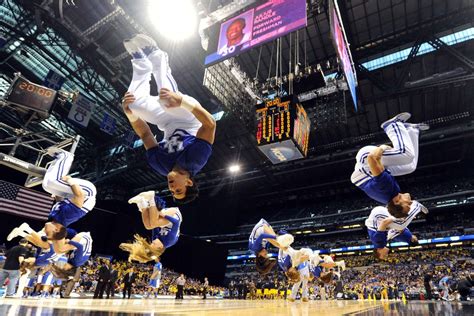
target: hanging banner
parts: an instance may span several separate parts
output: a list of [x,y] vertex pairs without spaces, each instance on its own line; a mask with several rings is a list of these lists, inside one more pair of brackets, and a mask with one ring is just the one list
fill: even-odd
[[129,131],[125,133],[122,139],[122,143],[126,146],[133,149],[133,146],[135,142],[137,139],[137,137],[134,131]]
[[100,129],[110,135],[113,135],[116,129],[116,122],[115,118],[114,118],[107,113],[104,113],[104,116],[100,125]]
[[65,77],[64,77],[52,70],[49,70],[49,71],[44,80],[43,85],[49,88],[56,90],[60,90],[65,81]]
[[68,119],[84,127],[87,127],[93,111],[95,104],[83,96],[79,95],[74,102],[68,115]]

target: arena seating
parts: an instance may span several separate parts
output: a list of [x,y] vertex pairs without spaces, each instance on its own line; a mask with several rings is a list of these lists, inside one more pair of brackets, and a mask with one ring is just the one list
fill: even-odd
[[[113,267],[119,271],[119,276],[115,285],[115,293],[121,296],[121,290],[123,286],[121,283],[123,276],[129,268],[133,266],[137,272],[136,282],[132,288],[132,293],[137,296],[144,296],[147,292],[147,288],[150,277],[153,271],[153,264],[144,264],[132,263],[124,261],[114,261]],[[100,256],[89,260],[88,264],[84,265],[82,269],[81,278],[76,284],[74,292],[80,294],[93,293],[97,284],[98,272],[99,266],[108,262]],[[176,292],[176,286],[173,282],[179,277],[179,273],[163,267],[161,279],[161,284],[157,294],[164,295],[174,295]],[[184,290],[186,295],[197,295],[201,293],[203,286],[203,282],[190,278],[186,277],[186,284]],[[224,288],[210,285],[208,288],[208,295],[213,296],[222,295]]]

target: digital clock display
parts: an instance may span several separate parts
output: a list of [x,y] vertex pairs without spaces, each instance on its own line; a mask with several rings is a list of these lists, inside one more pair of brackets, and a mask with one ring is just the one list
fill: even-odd
[[274,164],[281,163],[303,158],[307,156],[311,122],[306,113],[303,107],[293,95],[283,96],[257,105],[256,108],[257,128],[256,133],[256,139],[259,150]]
[[57,93],[56,91],[46,87],[32,83],[24,78],[18,75],[13,83],[6,98],[9,103],[22,107],[34,110],[40,112],[47,113],[50,111],[56,97]]
[[256,112],[257,118],[257,131],[256,138],[259,145],[262,143],[269,143],[275,141],[279,141],[287,139],[291,136],[291,118],[290,108],[291,100],[276,98],[275,99],[265,102],[263,107],[257,108]]

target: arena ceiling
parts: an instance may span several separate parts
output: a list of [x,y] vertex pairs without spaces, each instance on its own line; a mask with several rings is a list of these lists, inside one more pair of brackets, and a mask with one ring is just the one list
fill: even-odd
[[[347,103],[347,123],[331,125],[312,131],[309,158],[284,165],[272,166],[258,150],[251,131],[247,130],[240,116],[227,113],[218,123],[217,138],[210,161],[198,178],[204,195],[214,196],[220,192],[237,192],[260,199],[277,194],[291,196],[296,190],[311,193],[316,189],[347,186],[355,150],[362,145],[384,140],[379,124],[399,111],[410,111],[416,121],[427,121],[434,124],[433,132],[425,137],[421,167],[431,172],[430,166],[452,165],[472,157],[473,63],[467,56],[474,56],[473,40],[465,40],[450,46],[439,42],[440,37],[473,28],[474,2],[467,0],[389,0],[385,1],[365,0],[338,1],[358,73],[359,111]],[[54,68],[67,76],[66,88],[78,90],[97,103],[91,124],[84,130],[67,121],[68,108],[56,108],[53,116],[46,121],[29,124],[29,129],[54,133],[57,129],[82,135],[82,140],[76,154],[75,172],[97,183],[104,196],[121,197],[127,192],[148,189],[166,190],[166,179],[153,173],[144,160],[143,147],[130,149],[122,144],[123,135],[131,129],[121,110],[119,102],[131,78],[130,62],[121,42],[138,32],[145,32],[153,36],[164,50],[168,51],[172,70],[181,91],[195,97],[212,113],[224,110],[202,85],[204,73],[204,53],[197,33],[187,42],[174,43],[165,39],[151,24],[146,11],[147,1],[94,1],[76,0],[74,5],[55,0],[44,1],[6,0],[1,2],[2,17],[0,27],[8,41],[5,49],[0,52],[3,73],[9,75],[18,70],[34,81],[41,82],[48,70]],[[309,1],[308,27],[298,32],[301,63],[309,65],[321,64],[326,74],[336,70],[335,53],[330,37],[326,1]],[[263,83],[270,72],[274,43],[269,43],[236,58],[249,77],[256,77]],[[424,43],[431,43],[437,50],[376,69],[368,70],[366,62],[408,49],[414,52]],[[457,69],[463,70],[447,80],[437,80],[418,88],[405,88],[405,83]],[[117,128],[112,137],[98,129],[105,112],[117,119]],[[295,43],[294,35],[283,37],[282,71],[287,74],[290,42]],[[24,119],[8,109],[1,109],[2,121],[19,127]],[[210,12],[230,1],[204,0],[203,5]],[[242,165],[242,173],[236,176],[228,174],[227,167],[235,161]],[[63,20],[59,15],[59,3],[63,4]],[[29,152],[18,152],[26,159]]]

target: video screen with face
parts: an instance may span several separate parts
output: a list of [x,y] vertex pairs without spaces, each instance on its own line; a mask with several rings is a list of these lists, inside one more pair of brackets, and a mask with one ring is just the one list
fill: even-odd
[[331,32],[335,49],[336,47],[337,54],[341,62],[344,73],[352,98],[356,111],[357,109],[357,99],[356,90],[357,82],[356,73],[353,67],[353,61],[350,52],[349,48],[349,44],[347,41],[339,12],[336,1],[331,1],[329,6],[330,10],[330,20]]
[[306,26],[307,22],[306,4],[306,0],[270,0],[261,5],[253,7],[221,23],[216,27],[211,29],[209,54],[205,59],[205,65],[209,66],[216,63],[238,54],[242,52]]

